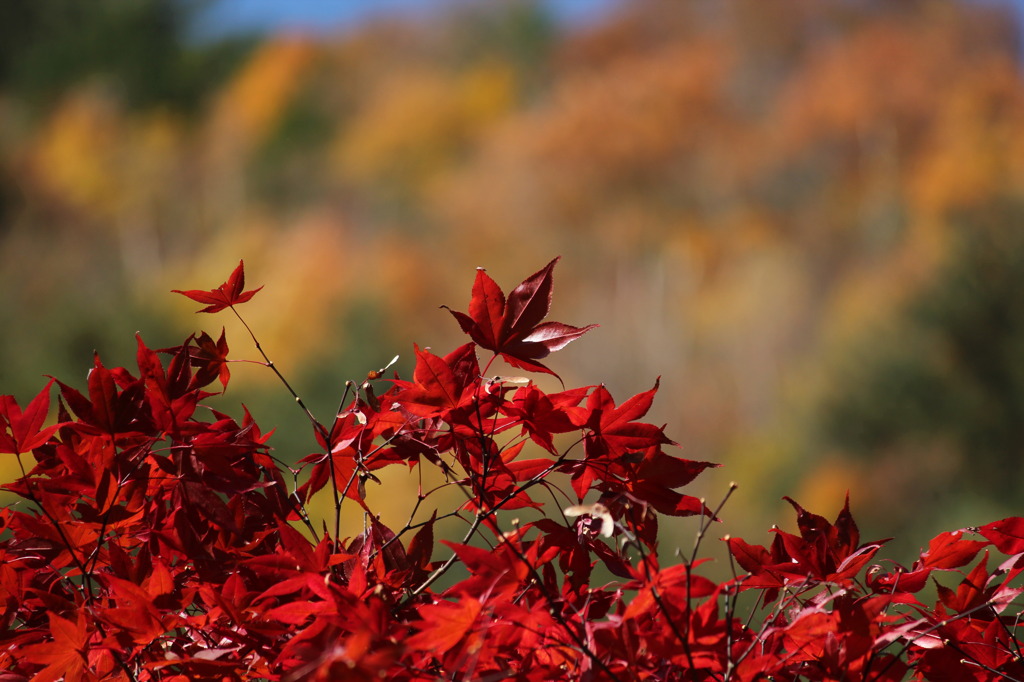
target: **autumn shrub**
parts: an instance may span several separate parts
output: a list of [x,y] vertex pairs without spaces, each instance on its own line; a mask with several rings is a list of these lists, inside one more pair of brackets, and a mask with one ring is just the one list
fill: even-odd
[[[720,582],[707,576],[700,550],[721,509],[678,491],[713,464],[681,458],[663,427],[644,422],[659,385],[617,403],[603,384],[544,391],[529,376],[556,375],[547,358],[591,329],[548,320],[555,259],[506,295],[482,269],[477,272],[467,312],[449,311],[471,341],[442,356],[417,347],[414,374],[404,379],[384,368],[348,385],[336,416],[324,422],[315,419],[252,335],[257,352],[308,416],[319,449],[296,464],[281,461],[247,410],[234,417],[207,406],[230,382],[227,340],[201,332],[172,348],[153,350],[138,337],[137,369],[109,368],[96,356],[84,392],[54,378],[22,409],[10,395],[0,400],[0,451],[18,460],[23,475],[3,488],[21,499],[0,510],[0,594],[3,604],[0,680],[500,680],[851,680],[1023,680],[1015,586],[1024,566],[1024,519],[1014,518],[936,536],[910,568],[877,558],[884,541],[863,543],[846,503],[833,523],[791,502],[796,514],[797,534],[776,529],[768,548],[726,536],[734,577]],[[386,467],[435,469],[444,483],[432,490],[419,489],[403,527],[389,529],[374,512],[366,493]],[[206,306],[200,312],[238,311],[259,289],[245,290],[241,264],[219,288],[178,292]],[[695,517],[698,541],[689,557],[659,551],[658,524],[677,517]],[[333,523],[314,524],[307,509],[315,494],[332,500]],[[342,508],[360,507],[365,522],[354,532],[342,523]],[[527,377],[494,376],[490,367],[497,356]],[[462,491],[456,509],[433,504],[445,488]],[[457,531],[459,542],[434,540]]]

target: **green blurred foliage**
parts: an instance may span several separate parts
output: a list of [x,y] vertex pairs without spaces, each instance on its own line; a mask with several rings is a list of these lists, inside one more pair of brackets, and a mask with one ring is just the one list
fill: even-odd
[[320,152],[330,140],[337,121],[331,111],[325,108],[308,86],[289,103],[271,134],[264,140],[255,154],[249,170],[254,193],[268,203],[282,209],[306,205],[323,194],[326,172]]
[[[1024,221],[1024,205],[1018,200],[995,201],[989,206],[957,215],[955,238],[947,261],[934,280],[906,302],[904,311],[878,333],[865,333],[833,376],[808,428],[814,435],[810,448],[820,451],[840,450],[862,462],[879,489],[871,494],[873,510],[867,517],[872,526],[882,527],[889,515],[907,505],[948,515],[951,508],[972,516],[979,509],[1012,509],[1022,501],[1019,482],[1024,474],[1024,295],[1024,232],[1017,227]],[[907,459],[911,479],[902,491],[886,478],[889,458]],[[911,516],[903,520],[907,530],[918,534],[929,524]]]
[[130,107],[149,107],[157,105],[194,110],[211,90],[219,85],[238,64],[252,45],[252,39],[232,39],[205,46],[189,45],[183,39],[203,0],[139,0],[127,3],[116,0],[11,0],[0,4],[0,88],[42,106],[50,104],[70,87],[88,78],[102,77]]
[[521,2],[495,3],[495,8],[467,5],[459,8],[456,14],[449,19],[447,32],[450,43],[451,63],[457,67],[487,59],[499,59],[514,66],[521,81],[529,86],[530,91],[536,93],[549,84],[551,75],[550,60],[558,45],[559,30],[553,18],[544,8],[539,0],[526,0]]

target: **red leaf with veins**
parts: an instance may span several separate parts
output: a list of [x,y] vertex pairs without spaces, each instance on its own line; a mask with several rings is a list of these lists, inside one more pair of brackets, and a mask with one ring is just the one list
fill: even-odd
[[561,349],[597,325],[581,328],[558,322],[541,322],[549,312],[552,292],[552,271],[559,258],[555,258],[543,268],[526,279],[512,291],[507,300],[501,289],[486,273],[484,269],[478,267],[468,314],[448,309],[463,329],[478,345],[499,355],[512,366],[526,370],[550,374],[557,377],[556,373],[538,361],[553,352]]
[[225,283],[212,290],[172,290],[173,293],[179,293],[197,302],[210,305],[196,312],[214,313],[237,304],[248,302],[262,287],[244,292],[244,262],[240,260],[239,264]]
[[1005,554],[1012,555],[1024,552],[1024,518],[1018,517],[1011,517],[987,524],[979,528],[978,532],[994,544],[999,551]]
[[987,569],[988,552],[986,552],[973,570],[960,582],[955,592],[941,585],[937,585],[939,600],[952,611],[958,613],[963,613],[980,606],[988,600],[995,588],[988,585],[991,576]]
[[455,602],[442,601],[421,606],[417,609],[422,620],[417,623],[419,630],[405,641],[406,646],[414,650],[423,648],[443,654],[457,646],[473,629],[482,610],[482,603],[475,598],[465,598]]
[[590,416],[586,425],[592,430],[587,437],[587,455],[607,455],[614,458],[629,452],[639,452],[661,444],[676,444],[664,434],[663,428],[647,423],[634,421],[645,415],[652,405],[654,395],[658,389],[660,382],[660,377],[652,389],[636,395],[616,406],[609,392],[603,385],[597,386],[589,398],[587,404]]
[[230,375],[227,358],[229,350],[223,328],[220,337],[216,342],[205,332],[195,339],[196,348],[189,348],[192,363],[197,369],[190,386],[196,388],[206,386],[215,379],[219,379],[222,387],[226,390]]
[[579,428],[578,422],[586,422],[588,411],[577,406],[586,395],[588,388],[573,389],[553,394],[546,394],[533,383],[517,390],[511,402],[505,405],[503,409],[511,417],[515,417],[522,426],[523,432],[529,434],[533,441],[537,443],[553,454],[558,453],[552,438],[553,434],[570,432]]
[[[823,517],[807,511],[789,497],[783,497],[796,510],[799,536],[784,532],[777,528],[772,529],[776,534],[770,552],[762,547],[749,545],[741,540],[730,538],[728,542],[730,550],[739,563],[754,575],[754,580],[747,581],[742,588],[782,586],[783,580],[802,582],[808,579],[821,582],[848,583],[872,558],[886,540],[859,545],[859,533],[850,512],[848,499],[833,525]],[[774,593],[766,599],[774,600]]]
[[404,389],[395,397],[410,413],[422,417],[431,417],[468,403],[476,388],[480,373],[472,343],[467,343],[443,358],[416,346],[417,363],[413,375],[414,383],[396,380],[396,384]]
[[53,379],[30,402],[22,412],[13,396],[0,396],[0,451],[18,454],[29,452],[47,442],[60,425],[53,425],[43,428],[49,409],[49,394]]
[[769,551],[765,547],[758,545],[751,545],[741,538],[727,536],[721,539],[726,542],[731,553],[741,568],[753,575],[758,575],[767,567],[771,566],[776,562]]
[[631,498],[650,505],[660,512],[672,516],[686,516],[700,514],[712,517],[713,512],[697,498],[679,493],[672,489],[688,484],[707,468],[719,466],[715,463],[694,461],[671,456],[658,449],[651,449],[625,481],[625,487]]
[[879,575],[871,581],[872,589],[895,592],[917,592],[926,585],[928,576],[935,570],[951,570],[969,563],[989,542],[964,539],[964,531],[942,532],[931,540],[928,548],[913,565],[909,571],[900,567],[895,571]]
[[958,568],[970,562],[988,543],[964,538],[962,531],[940,533],[929,542],[929,549],[921,555],[923,565],[933,568],[945,569]]
[[36,663],[45,664],[46,667],[35,673],[31,679],[41,682],[54,682],[61,679],[69,681],[87,679],[84,674],[87,661],[85,655],[91,635],[84,611],[79,611],[77,619],[74,623],[53,613],[47,613],[52,640],[36,644],[31,644],[22,648],[20,654]]

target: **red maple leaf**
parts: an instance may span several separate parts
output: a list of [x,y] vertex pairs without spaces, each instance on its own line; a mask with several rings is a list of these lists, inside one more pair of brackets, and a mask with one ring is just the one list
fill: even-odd
[[874,578],[869,578],[869,582],[875,591],[896,592],[918,592],[926,585],[928,576],[935,570],[951,570],[969,563],[989,542],[964,539],[964,531],[942,532],[930,541],[928,550],[922,553],[909,571],[898,566],[896,571],[881,574]]
[[586,458],[570,464],[572,486],[581,501],[595,480],[600,480],[607,484],[603,489],[621,491],[625,482],[636,480],[637,467],[648,451],[663,444],[677,445],[664,434],[663,427],[635,421],[646,414],[650,408],[659,385],[657,381],[652,389],[633,396],[617,406],[609,392],[603,385],[597,386],[588,398],[585,410],[574,412],[571,417],[582,420],[581,426],[587,429],[584,440]]
[[555,258],[543,268],[526,279],[512,291],[507,300],[501,288],[488,276],[483,268],[478,268],[468,314],[450,310],[462,329],[481,347],[492,351],[513,366],[525,370],[546,373],[558,377],[556,373],[538,361],[553,352],[559,350],[597,325],[580,328],[558,322],[542,322],[550,310],[552,287],[552,271],[559,258]]
[[396,398],[409,412],[421,417],[431,417],[467,404],[472,398],[480,372],[472,344],[467,343],[442,358],[415,345],[417,359],[412,382],[396,380],[395,384],[403,389]]
[[[136,431],[144,426],[143,422],[146,418],[143,413],[147,388],[144,382],[135,379],[122,368],[109,369],[104,366],[98,355],[94,355],[94,366],[89,372],[87,381],[88,399],[72,387],[58,381],[63,399],[79,418],[73,425],[76,430],[93,435],[97,433],[122,434]],[[152,387],[160,381],[153,376],[150,388],[152,396],[159,390]]]
[[422,606],[418,609],[421,619],[417,624],[419,627],[418,631],[406,640],[406,645],[413,649],[426,649],[443,655],[455,647],[472,633],[484,605],[477,598],[465,597],[454,602],[444,600]]
[[578,406],[588,391],[587,387],[578,388],[552,394],[546,394],[533,383],[517,390],[510,403],[503,406],[505,413],[517,419],[524,433],[528,433],[533,441],[537,443],[553,454],[558,454],[552,438],[553,434],[570,432],[579,428],[578,422],[584,422],[588,417],[586,410]]
[[955,592],[940,584],[936,586],[940,602],[954,612],[959,613],[967,612],[974,608],[979,607],[987,601],[995,590],[989,583],[991,577],[987,569],[988,552],[985,552],[979,562],[961,582]]
[[172,290],[173,293],[179,293],[188,297],[197,302],[210,305],[196,312],[215,313],[239,303],[248,302],[262,287],[244,292],[244,262],[240,260],[239,264],[225,283],[212,290]]
[[669,455],[657,449],[653,449],[644,458],[636,468],[635,473],[627,478],[625,485],[630,497],[638,501],[649,504],[662,513],[674,516],[687,516],[697,514],[703,514],[710,517],[714,514],[701,500],[695,497],[681,494],[674,489],[688,484],[707,468],[720,466],[710,462],[689,460]]
[[1013,555],[1024,552],[1024,518],[1018,517],[1011,517],[987,524],[979,528],[978,532],[995,545],[998,550],[1004,554]]
[[189,348],[192,365],[198,369],[191,383],[192,388],[209,385],[214,379],[219,379],[222,386],[226,390],[230,375],[227,358],[229,349],[225,337],[225,333],[223,329],[219,339],[215,342],[206,332],[202,332],[200,336],[195,338],[196,348]]
[[88,679],[86,671],[86,653],[91,635],[84,613],[79,612],[75,623],[53,613],[48,613],[49,629],[52,636],[52,640],[26,646],[21,649],[21,654],[35,663],[45,664],[45,667],[34,674],[32,679],[42,682],[54,682],[61,679],[72,682]]
[[664,434],[663,428],[652,424],[634,421],[647,414],[660,383],[660,377],[652,389],[633,396],[617,406],[607,389],[602,385],[597,386],[588,399],[586,408],[590,413],[586,425],[590,430],[586,439],[586,449],[588,457],[597,456],[619,457],[629,452],[643,452],[649,448],[663,444],[676,444]]
[[749,545],[739,538],[726,538],[730,550],[740,565],[751,573],[754,578],[744,583],[743,590],[755,587],[768,588],[766,599],[771,602],[776,596],[774,588],[783,586],[788,581],[802,582],[808,580],[833,583],[848,583],[872,558],[887,539],[860,545],[858,529],[849,509],[849,496],[833,525],[820,515],[807,511],[791,498],[783,497],[796,510],[799,537],[776,528],[771,529],[776,535],[769,552],[763,547]]
[[53,425],[43,428],[49,408],[49,394],[53,379],[30,401],[23,413],[13,396],[0,396],[0,451],[18,454],[29,452],[47,442],[60,425]]

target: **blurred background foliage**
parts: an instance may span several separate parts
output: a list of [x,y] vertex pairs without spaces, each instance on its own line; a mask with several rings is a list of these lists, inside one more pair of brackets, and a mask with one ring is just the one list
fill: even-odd
[[[783,493],[831,517],[848,489],[865,537],[898,536],[906,560],[934,533],[1021,512],[1024,445],[1024,114],[1020,18],[1002,5],[948,0],[622,1],[601,14],[563,23],[541,1],[442,4],[411,19],[381,18],[335,31],[194,38],[204,5],[194,0],[8,0],[0,4],[0,353],[0,391],[28,400],[50,374],[81,384],[95,349],[108,365],[131,364],[136,329],[152,347],[175,345],[193,330],[226,327],[236,357],[256,357],[247,336],[228,316],[196,318],[193,304],[168,290],[216,286],[243,257],[251,283],[268,286],[244,311],[268,352],[322,418],[336,408],[347,379],[359,379],[400,352],[406,375],[413,341],[445,351],[462,339],[440,304],[463,308],[478,264],[508,288],[560,253],[554,319],[603,325],[554,361],[568,384],[605,382],[619,401],[663,379],[651,421],[665,423],[687,457],[725,463],[694,487],[714,503],[733,479],[742,486],[724,513],[727,531],[762,541],[767,527],[792,515],[778,505]],[[293,461],[315,448],[308,427],[269,372],[238,364],[221,410],[243,398],[266,430],[276,425],[278,454]]]

